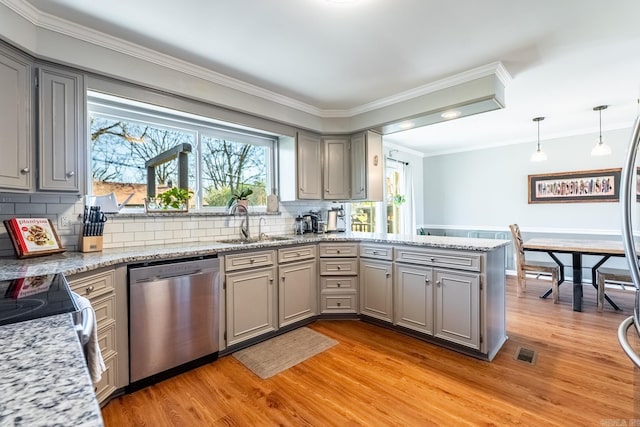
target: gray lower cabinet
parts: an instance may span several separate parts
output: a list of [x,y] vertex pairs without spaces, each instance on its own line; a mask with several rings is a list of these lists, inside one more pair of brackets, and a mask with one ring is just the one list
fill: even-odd
[[396,325],[411,329],[429,335],[433,335],[434,313],[434,296],[433,269],[426,267],[400,264],[396,264],[395,271],[394,321]]
[[317,261],[315,259],[311,260],[291,263],[279,266],[279,284],[278,288],[279,302],[278,310],[279,316],[279,326],[282,327],[317,315],[318,310],[317,293]]
[[392,262],[379,260],[361,258],[359,267],[360,289],[360,313],[381,320],[389,322],[393,322],[393,293]]
[[276,266],[262,268],[250,269],[226,274],[225,279],[227,306],[226,333],[226,345],[230,346],[277,329],[277,311],[276,304],[277,286],[275,282],[276,274]]
[[115,269],[111,268],[74,275],[67,278],[69,285],[73,291],[89,300],[96,314],[98,344],[102,354],[106,367],[99,382],[94,385],[97,398],[101,405],[105,405],[114,392],[128,385],[128,348],[126,280],[126,267],[119,267]]
[[33,150],[32,107],[33,103],[32,92],[31,62],[28,58],[13,52],[0,44],[0,127],[2,131],[1,143],[2,151],[0,158],[0,188],[9,190],[30,191],[34,183]]
[[435,289],[435,336],[446,340],[478,350],[480,349],[480,275],[476,273],[460,272],[442,269],[434,269]]
[[320,266],[320,313],[325,314],[355,314],[359,312],[358,257],[358,244],[350,242],[323,242],[319,244]]
[[46,66],[39,68],[38,88],[39,98],[39,189],[57,191],[82,191],[83,173],[81,173],[84,156],[84,84],[82,75],[65,70]]

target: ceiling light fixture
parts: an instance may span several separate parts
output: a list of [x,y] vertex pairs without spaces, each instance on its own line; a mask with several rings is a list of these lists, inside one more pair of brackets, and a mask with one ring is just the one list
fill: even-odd
[[441,117],[448,120],[453,119],[460,117],[462,113],[460,111],[456,110],[448,110],[450,111],[446,111],[441,114]]
[[537,122],[537,148],[535,152],[531,155],[530,161],[535,162],[547,161],[547,155],[541,150],[540,143],[540,121],[544,120],[546,118],[542,117],[538,117],[531,119],[535,122]]
[[407,130],[412,128],[416,125],[413,122],[409,121],[405,122],[403,122],[399,125],[401,129]]
[[612,152],[611,147],[604,143],[602,139],[602,129],[601,120],[602,110],[607,109],[609,105],[603,105],[592,108],[593,110],[599,112],[599,137],[598,141],[591,151],[591,156],[603,156],[610,155]]

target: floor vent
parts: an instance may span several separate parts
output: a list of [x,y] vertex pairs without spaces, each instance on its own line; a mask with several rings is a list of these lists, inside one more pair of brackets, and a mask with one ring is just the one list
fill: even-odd
[[533,350],[522,347],[518,347],[514,355],[514,359],[523,362],[530,364],[535,364],[537,356],[537,352]]

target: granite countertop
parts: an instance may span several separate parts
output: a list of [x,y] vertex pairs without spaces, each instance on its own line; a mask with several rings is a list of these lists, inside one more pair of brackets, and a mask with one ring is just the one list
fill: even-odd
[[[103,425],[98,405],[83,356],[83,352],[76,334],[71,315],[65,314],[0,327],[1,363],[0,389],[4,397],[0,401],[0,427],[7,426],[71,425],[98,426]],[[431,248],[487,252],[511,243],[505,240],[361,233],[341,233],[337,234],[292,236],[286,240],[262,241],[248,244],[226,243],[220,242],[134,247],[123,249],[111,249],[93,253],[70,252],[31,259],[3,259],[0,280],[9,280],[26,276],[60,273],[71,275],[103,267],[177,258],[222,254],[233,251],[272,248],[303,243],[361,241],[373,243],[411,245]]]
[[71,275],[100,268],[122,264],[131,264],[151,261],[221,254],[234,251],[264,248],[275,248],[287,245],[331,241],[350,241],[386,244],[399,244],[441,249],[477,251],[487,252],[511,243],[507,240],[414,235],[361,233],[333,233],[335,234],[292,236],[287,236],[287,240],[263,241],[248,244],[226,243],[221,242],[178,244],[123,248],[125,249],[106,249],[101,252],[88,253],[72,252],[27,259],[14,259],[6,258],[2,260],[3,269],[0,273],[0,280],[9,280],[26,276],[59,273]]
[[103,426],[100,410],[84,359],[82,349],[74,328],[71,314],[62,314],[0,327],[0,339],[1,347],[0,368],[2,372],[0,379],[0,426],[50,426],[54,425],[75,426]]

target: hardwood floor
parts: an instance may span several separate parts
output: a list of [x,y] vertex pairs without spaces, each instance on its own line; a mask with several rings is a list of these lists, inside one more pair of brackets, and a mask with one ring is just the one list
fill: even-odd
[[[640,400],[640,368],[636,372],[617,341],[617,326],[633,312],[633,293],[612,290],[607,292],[624,310],[616,313],[607,303],[603,314],[596,311],[595,289],[585,286],[584,312],[571,311],[571,285],[560,286],[560,305],[538,297],[548,286],[545,282],[528,281],[528,290],[521,299],[515,296],[515,281],[509,276],[507,298],[507,327],[509,339],[492,363],[477,360],[361,321],[316,321],[311,328],[339,341],[338,345],[268,380],[261,380],[231,356],[226,356],[213,363],[112,401],[103,410],[105,426],[253,426],[400,425],[404,426],[425,425],[580,425],[640,425],[640,404],[633,401]],[[515,360],[514,355],[519,346],[537,351],[537,359],[534,365]],[[632,339],[636,348],[640,348],[640,340]]]

